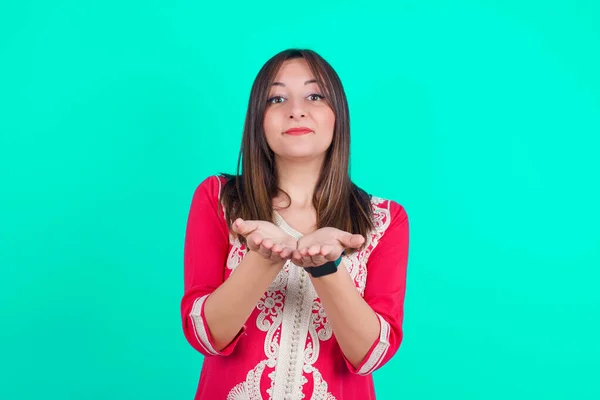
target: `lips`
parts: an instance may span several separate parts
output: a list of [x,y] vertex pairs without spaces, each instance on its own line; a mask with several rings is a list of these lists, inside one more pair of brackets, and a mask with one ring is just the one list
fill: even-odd
[[301,135],[313,132],[312,130],[306,127],[297,127],[295,128],[291,128],[284,132],[285,134],[292,135]]

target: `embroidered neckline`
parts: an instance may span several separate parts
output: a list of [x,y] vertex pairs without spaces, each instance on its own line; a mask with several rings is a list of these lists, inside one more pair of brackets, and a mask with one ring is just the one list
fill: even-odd
[[287,233],[293,236],[297,239],[303,236],[305,236],[304,235],[289,225],[281,215],[275,210],[273,210],[274,215],[275,223]]

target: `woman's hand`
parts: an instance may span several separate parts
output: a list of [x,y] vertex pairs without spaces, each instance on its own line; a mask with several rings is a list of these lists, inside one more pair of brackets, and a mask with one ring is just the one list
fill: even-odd
[[258,253],[266,259],[274,263],[280,263],[291,258],[292,253],[297,247],[297,242],[295,238],[286,233],[274,224],[266,221],[256,220],[245,221],[239,217],[233,224],[233,229],[236,233],[245,237],[247,246],[250,250]]
[[313,267],[320,266],[330,261],[334,261],[339,258],[343,251],[348,248],[358,248],[363,244],[365,240],[363,236],[358,234],[354,234],[330,227],[326,227],[304,236],[297,241],[297,249],[292,252],[292,261],[297,265],[304,267]]

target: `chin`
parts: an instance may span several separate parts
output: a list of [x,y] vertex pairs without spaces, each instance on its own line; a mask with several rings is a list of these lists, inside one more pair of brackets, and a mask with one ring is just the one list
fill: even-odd
[[284,159],[294,160],[300,160],[304,159],[308,160],[324,156],[325,152],[324,151],[318,152],[320,151],[285,151],[281,152],[276,152],[277,156],[278,156]]

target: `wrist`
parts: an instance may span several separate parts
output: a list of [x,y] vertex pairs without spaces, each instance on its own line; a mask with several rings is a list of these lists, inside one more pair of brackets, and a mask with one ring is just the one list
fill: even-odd
[[317,278],[328,275],[336,273],[344,255],[346,254],[344,250],[341,255],[336,260],[328,262],[322,265],[315,267],[305,267],[306,272],[308,272],[312,277]]
[[284,267],[286,260],[281,260],[273,261],[264,257],[257,251],[249,250],[245,257],[249,256],[253,259],[257,269],[266,273],[271,273],[274,269],[278,271]]
[[276,269],[278,270],[282,268],[285,264],[287,260],[279,260],[275,261],[269,260],[269,259],[262,256],[259,252],[250,250],[250,252],[256,259],[261,268],[271,271],[271,270]]
[[280,260],[276,261],[266,260],[265,261],[267,264],[268,268],[272,270],[272,269],[281,270],[284,266],[287,261],[288,260]]

